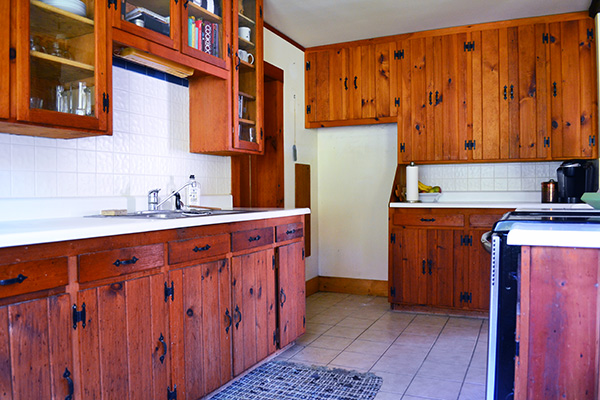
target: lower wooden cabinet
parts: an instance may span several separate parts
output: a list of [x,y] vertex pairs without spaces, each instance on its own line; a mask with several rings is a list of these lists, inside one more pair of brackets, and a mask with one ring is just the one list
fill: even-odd
[[303,242],[297,242],[295,243],[281,246],[277,249],[278,257],[278,299],[279,321],[278,327],[279,337],[279,347],[283,348],[300,336],[305,333],[306,317],[305,308],[305,269],[298,266],[304,266],[304,247]]
[[450,309],[479,312],[487,312],[489,307],[490,254],[485,251],[480,242],[481,235],[485,232],[491,230],[494,222],[499,219],[506,210],[456,209],[412,209],[390,209],[389,282],[389,301],[394,308],[441,309]]

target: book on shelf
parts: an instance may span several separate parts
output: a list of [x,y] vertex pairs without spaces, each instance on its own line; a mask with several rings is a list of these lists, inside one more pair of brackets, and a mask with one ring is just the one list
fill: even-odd
[[188,18],[188,46],[189,46],[215,56],[219,57],[220,41],[220,25],[212,22],[206,21],[201,18],[195,18],[193,15]]

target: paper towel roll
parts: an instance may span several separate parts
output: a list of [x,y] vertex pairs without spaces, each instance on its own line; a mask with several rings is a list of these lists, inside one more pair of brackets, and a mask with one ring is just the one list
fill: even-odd
[[406,200],[409,202],[415,202],[419,200],[418,189],[418,183],[419,179],[418,174],[418,166],[415,166],[413,162],[412,164],[406,167]]

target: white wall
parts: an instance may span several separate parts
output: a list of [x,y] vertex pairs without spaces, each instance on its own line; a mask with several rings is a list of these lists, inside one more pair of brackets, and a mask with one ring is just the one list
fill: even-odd
[[297,163],[311,165],[311,220],[312,228],[311,245],[312,255],[306,259],[306,280],[311,279],[319,274],[319,216],[317,207],[318,197],[318,183],[317,132],[313,130],[305,130],[304,125],[304,97],[305,93],[304,80],[304,52],[277,36],[267,29],[264,29],[264,52],[266,61],[278,67],[284,71],[284,151],[285,207],[295,207],[295,163],[293,159],[292,147],[295,142],[297,149]]

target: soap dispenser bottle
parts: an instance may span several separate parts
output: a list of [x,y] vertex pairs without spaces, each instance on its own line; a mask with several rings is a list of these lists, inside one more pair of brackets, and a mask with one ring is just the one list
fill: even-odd
[[190,181],[190,185],[188,186],[187,195],[187,202],[188,206],[199,206],[199,185],[195,179],[195,175],[190,175],[189,179]]

